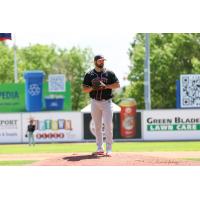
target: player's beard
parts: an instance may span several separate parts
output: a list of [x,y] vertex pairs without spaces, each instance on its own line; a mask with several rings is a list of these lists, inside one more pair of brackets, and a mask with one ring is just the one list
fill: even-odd
[[100,64],[96,64],[97,67],[101,69],[104,67],[104,63]]

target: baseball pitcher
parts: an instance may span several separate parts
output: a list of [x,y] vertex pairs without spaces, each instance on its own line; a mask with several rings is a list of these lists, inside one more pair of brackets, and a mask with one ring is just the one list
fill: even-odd
[[108,70],[104,67],[104,63],[105,59],[102,55],[96,55],[94,58],[94,62],[95,68],[87,73],[85,75],[83,83],[83,92],[89,93],[89,95],[91,99],[91,115],[95,125],[96,138],[97,150],[92,154],[95,155],[104,155],[103,140],[103,135],[101,131],[102,117],[104,120],[105,127],[106,143],[106,155],[111,157],[112,153],[113,134],[112,125],[112,119],[113,115],[112,108],[112,90],[120,87],[119,81],[114,72]]

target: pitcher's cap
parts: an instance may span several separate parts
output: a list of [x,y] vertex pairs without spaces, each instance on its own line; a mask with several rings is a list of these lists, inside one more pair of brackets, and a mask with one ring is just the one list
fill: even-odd
[[94,57],[94,61],[96,61],[100,59],[102,60],[106,60],[103,55],[97,55]]

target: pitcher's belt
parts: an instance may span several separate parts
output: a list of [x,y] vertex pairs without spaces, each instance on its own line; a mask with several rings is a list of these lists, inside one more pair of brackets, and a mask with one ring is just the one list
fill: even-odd
[[107,101],[111,99],[112,98],[104,99],[98,99],[92,98],[93,100],[100,101]]

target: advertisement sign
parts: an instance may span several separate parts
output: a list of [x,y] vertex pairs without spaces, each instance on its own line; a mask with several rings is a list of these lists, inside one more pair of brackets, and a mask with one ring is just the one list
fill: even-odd
[[83,140],[82,119],[82,114],[79,112],[51,112],[45,113],[39,112],[37,113],[26,113],[22,114],[23,134],[23,142],[26,143],[28,142],[27,133],[27,128],[29,124],[29,120],[32,118],[34,121],[35,126],[36,124],[36,129],[34,133],[34,135],[36,143],[55,142],[79,141]]
[[0,114],[0,143],[20,143],[22,142],[21,131],[21,114]]
[[123,99],[120,104],[121,108],[120,117],[120,132],[122,137],[125,138],[132,138],[136,137],[137,132],[136,129],[136,118],[137,114],[136,110],[137,110],[136,106],[136,102],[135,99],[131,98],[126,98],[128,99]]
[[[16,83],[14,84],[10,83],[8,84],[0,84],[0,112],[26,112],[25,103],[25,84],[23,83]],[[66,81],[64,85],[65,90],[66,91],[62,92],[59,90],[52,92],[51,93],[48,89],[48,83],[43,83],[43,97],[45,97],[41,100],[43,101],[43,106],[42,110],[48,110],[50,109],[47,109],[46,99],[45,99],[47,96],[50,101],[55,104],[56,103],[58,104],[56,108],[56,105],[53,110],[60,110],[71,111],[72,104],[71,101],[71,86],[69,81]],[[28,90],[29,95],[34,97],[40,93],[40,89],[37,84],[31,84]],[[37,107],[37,101],[36,103],[35,101],[36,105]]]
[[25,110],[25,85],[23,84],[1,84],[0,87],[0,112],[24,112]]
[[[83,113],[84,132],[84,139],[95,139],[95,126],[90,113]],[[114,138],[119,138],[120,136],[119,124],[120,118],[119,113],[113,113],[113,138],[116,139]],[[105,137],[104,122],[102,122],[102,132],[105,139]]]
[[200,114],[199,110],[153,110],[149,111],[143,111],[143,125],[142,125],[144,137],[145,140],[187,140],[200,139]]
[[[84,133],[84,139],[95,139],[95,128],[94,123],[91,117],[91,114],[89,113],[83,113],[83,117]],[[114,112],[113,115],[113,139],[126,139],[128,138],[124,138],[122,133],[120,131],[120,113],[118,112]],[[137,123],[136,124],[136,135],[133,137],[129,137],[129,139],[140,139],[141,137],[141,112],[137,112],[136,119]],[[104,122],[102,122],[102,132],[105,138]]]
[[[44,101],[43,106],[44,104],[44,110],[48,110],[47,106],[47,102],[45,101],[47,98],[52,101],[53,104],[57,104],[59,105],[54,105],[58,108],[57,110],[71,111],[72,106],[71,99],[71,85],[69,81],[66,81],[64,85],[65,90],[64,91],[58,90],[59,87],[57,86],[54,87],[54,92],[51,92],[49,89],[49,85],[48,83],[44,83],[43,85],[44,93]],[[63,108],[60,108],[61,104],[63,104],[62,107]],[[55,87],[58,89],[56,90]],[[62,99],[62,102],[58,102],[61,101]],[[55,110],[57,109],[52,109]]]
[[200,107],[200,74],[190,74],[186,75],[181,75],[180,78],[180,100],[181,108],[195,108]]
[[64,92],[66,91],[65,84],[65,75],[63,74],[52,74],[48,76],[48,88],[49,92]]

